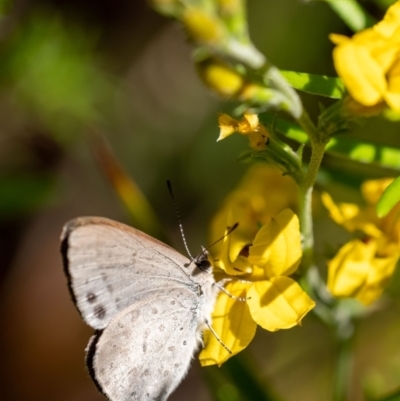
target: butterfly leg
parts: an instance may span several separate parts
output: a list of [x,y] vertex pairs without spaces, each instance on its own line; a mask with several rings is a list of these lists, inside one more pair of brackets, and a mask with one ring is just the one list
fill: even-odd
[[247,297],[238,297],[232,294],[228,291],[225,289],[224,285],[228,282],[230,282],[234,280],[235,279],[225,278],[214,284],[217,288],[223,292],[231,298],[242,302],[246,301],[246,300],[251,298]]
[[230,354],[232,354],[232,351],[224,344],[210,324],[208,320],[205,321],[205,322],[211,332],[217,340],[226,350]]

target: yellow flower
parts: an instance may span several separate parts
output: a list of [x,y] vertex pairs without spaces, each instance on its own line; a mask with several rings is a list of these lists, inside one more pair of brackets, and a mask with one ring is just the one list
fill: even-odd
[[256,150],[262,150],[266,148],[268,142],[269,134],[266,128],[260,123],[257,114],[244,113],[244,118],[240,120],[235,119],[226,114],[220,114],[218,119],[220,130],[220,135],[217,141],[224,139],[236,132],[248,136],[250,143],[250,147]]
[[211,12],[207,12],[201,8],[195,7],[188,7],[183,14],[182,21],[186,27],[191,36],[197,41],[210,44],[214,44],[220,42],[225,37],[225,30],[218,16]]
[[396,205],[388,215],[383,218],[377,218],[375,206],[384,190],[393,179],[370,180],[363,184],[362,189],[363,196],[367,203],[367,207],[361,208],[357,204],[342,203],[337,206],[326,192],[322,196],[323,202],[328,209],[333,220],[351,232],[359,232],[363,234],[362,239],[353,239],[342,247],[328,265],[328,288],[335,297],[354,297],[365,305],[369,305],[380,296],[393,273],[400,255],[400,204]]
[[198,64],[198,71],[201,77],[207,86],[211,88],[216,91],[219,95],[228,97],[232,97],[238,94],[242,88],[244,84],[244,80],[242,76],[232,69],[222,63],[214,61],[216,62],[207,62]]
[[[294,181],[288,176],[283,176],[279,170],[267,164],[261,163],[252,166],[245,175],[235,190],[230,193],[224,201],[221,207],[214,217],[211,223],[210,238],[210,244],[221,238],[227,226],[231,226],[237,222],[240,223],[239,227],[233,232],[229,236],[233,243],[243,241],[247,244],[251,243],[259,229],[261,225],[268,223],[272,217],[278,214],[286,208],[297,210],[298,189]],[[221,252],[222,246],[221,241],[211,248],[211,252],[216,260]]]
[[395,111],[400,112],[400,2],[398,1],[388,9],[384,19],[373,27],[356,34],[351,38],[336,34],[332,34],[330,38],[337,46],[334,50],[333,55],[335,67],[338,74],[343,80],[348,91],[354,100],[363,106],[374,107],[386,104]]
[[[294,193],[290,179],[277,174],[269,167],[261,165],[252,169],[248,175],[249,182],[245,181],[227,200],[222,209],[213,221],[212,230],[213,237],[222,235],[224,228],[238,222],[240,227],[224,238],[218,250],[212,249],[213,257],[217,259],[215,263],[216,276],[231,279],[225,287],[228,293],[246,300],[237,300],[223,292],[219,294],[213,313],[212,326],[222,342],[231,350],[231,355],[209,330],[204,333],[205,347],[199,356],[202,365],[222,364],[230,357],[244,349],[254,337],[257,325],[269,331],[290,328],[301,323],[302,318],[314,307],[314,303],[295,281],[288,276],[295,272],[301,260],[302,252],[298,217],[288,208],[271,217],[279,207],[275,200],[281,199],[280,208],[285,207],[290,201],[284,198]],[[274,188],[273,182],[263,182],[254,178],[269,177],[284,181]],[[251,191],[245,191],[250,182],[254,185]],[[288,192],[280,191],[285,187],[289,188]],[[271,200],[271,210],[268,200],[269,196]]]

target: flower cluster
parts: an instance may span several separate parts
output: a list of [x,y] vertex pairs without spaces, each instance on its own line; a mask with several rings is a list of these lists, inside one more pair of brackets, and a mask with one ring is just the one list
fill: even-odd
[[333,55],[335,67],[338,74],[343,80],[347,89],[351,96],[359,105],[371,108],[380,109],[386,105],[395,111],[400,112],[400,2],[397,2],[388,9],[384,19],[373,27],[356,34],[351,38],[333,33],[330,38],[337,46],[334,50]]
[[391,183],[393,179],[369,180],[363,184],[362,189],[363,196],[367,203],[367,207],[361,208],[357,204],[343,203],[336,205],[328,194],[324,193],[322,197],[323,202],[328,209],[333,220],[351,232],[358,232],[362,235],[352,240],[341,247],[336,255],[328,264],[328,289],[336,297],[354,297],[367,306],[380,296],[393,273],[400,255],[400,203],[395,206],[388,215],[383,218],[378,218],[376,214],[376,205],[385,188]]
[[220,293],[213,312],[212,326],[222,342],[229,348],[232,354],[222,347],[214,335],[207,330],[204,335],[205,347],[199,356],[202,365],[220,364],[246,347],[254,337],[257,325],[269,331],[290,328],[301,323],[302,318],[314,307],[314,303],[295,281],[289,276],[295,272],[301,260],[302,251],[298,218],[288,206],[295,207],[297,191],[295,184],[289,177],[283,177],[277,170],[265,165],[257,165],[251,169],[241,185],[227,198],[222,208],[213,220],[211,234],[212,240],[222,236],[227,229],[238,221],[239,227],[224,238],[213,251],[214,269],[216,277],[227,280],[225,291]]

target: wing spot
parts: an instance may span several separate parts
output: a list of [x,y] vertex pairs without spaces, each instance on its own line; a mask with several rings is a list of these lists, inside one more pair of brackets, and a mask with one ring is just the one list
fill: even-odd
[[175,300],[172,300],[171,303],[171,305],[175,305],[176,301],[175,303]]
[[147,349],[147,344],[145,343],[143,343],[143,353],[146,353]]
[[111,284],[109,284],[107,285],[107,289],[111,294],[113,292],[113,288]]
[[175,363],[174,366],[176,368],[178,368],[180,366],[179,363]]
[[104,319],[105,315],[106,315],[106,311],[104,307],[102,305],[98,305],[94,310],[94,312],[95,316],[99,319]]
[[150,374],[150,373],[149,369],[145,369],[142,375],[143,376],[149,376]]
[[175,347],[174,346],[170,346],[169,348],[168,346],[168,351],[169,351],[173,352],[175,349]]
[[185,341],[187,340],[183,341],[183,345],[187,345],[187,341]]
[[183,327],[180,327],[180,331],[184,330],[183,329]]
[[132,314],[131,321],[132,323],[136,321],[139,318],[140,314],[140,310],[137,309],[133,311]]
[[153,314],[157,314],[158,312],[157,308],[153,307],[155,308],[151,308],[153,309],[151,310]]
[[97,297],[93,292],[89,292],[87,295],[87,301],[90,303],[94,303],[96,301]]

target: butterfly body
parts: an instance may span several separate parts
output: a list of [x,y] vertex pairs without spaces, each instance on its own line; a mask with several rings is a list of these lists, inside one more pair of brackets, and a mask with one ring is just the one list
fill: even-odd
[[202,330],[210,320],[217,292],[214,279],[205,262],[206,256],[191,262],[172,248],[137,230],[105,218],[82,217],[71,221],[65,225],[61,238],[62,242],[61,248],[70,291],[75,303],[85,322],[96,330],[87,348],[87,363],[90,373],[98,388],[111,401],[165,400],[186,374],[193,354],[201,341]]

